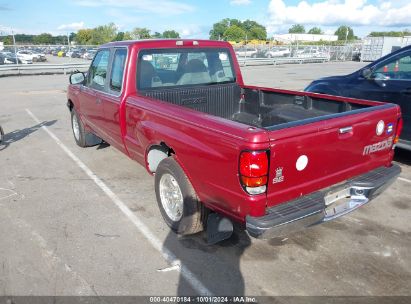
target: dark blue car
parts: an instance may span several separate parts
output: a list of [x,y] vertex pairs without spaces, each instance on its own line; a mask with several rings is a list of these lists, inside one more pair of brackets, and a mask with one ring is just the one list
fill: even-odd
[[349,75],[328,77],[313,81],[309,86],[305,88],[305,91],[356,98],[388,102],[394,103],[400,105],[403,117],[403,131],[397,146],[406,149],[411,150],[411,46],[407,46],[377,60],[357,71]]

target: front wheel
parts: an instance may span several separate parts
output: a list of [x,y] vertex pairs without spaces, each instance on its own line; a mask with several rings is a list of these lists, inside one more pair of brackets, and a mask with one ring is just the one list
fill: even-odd
[[78,146],[83,147],[88,147],[97,145],[102,143],[102,139],[92,133],[88,132],[85,131],[84,125],[80,119],[78,114],[74,108],[71,111],[71,122],[73,134],[75,140]]
[[1,126],[0,127],[0,144],[3,142],[4,138],[4,132]]
[[75,140],[78,146],[83,147],[87,147],[86,142],[85,135],[84,126],[77,113],[75,109],[73,108],[71,112],[71,122],[73,134]]
[[177,233],[185,235],[194,234],[203,230],[205,221],[206,211],[204,207],[200,202],[190,182],[181,168],[172,156],[161,161],[155,173],[155,189],[157,201],[160,211],[165,221],[170,228]]

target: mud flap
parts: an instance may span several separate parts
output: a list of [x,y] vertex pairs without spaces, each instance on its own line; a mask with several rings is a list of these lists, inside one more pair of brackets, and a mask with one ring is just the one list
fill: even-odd
[[101,138],[98,137],[92,133],[87,132],[86,131],[85,136],[86,145],[90,147],[90,146],[94,146],[102,143],[103,142]]
[[208,215],[207,224],[207,243],[210,245],[215,244],[226,239],[230,238],[233,232],[233,225],[231,220],[216,213],[212,213]]

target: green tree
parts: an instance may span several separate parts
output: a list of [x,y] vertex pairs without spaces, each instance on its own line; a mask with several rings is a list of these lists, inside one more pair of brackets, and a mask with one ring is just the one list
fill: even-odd
[[[54,36],[53,39],[53,44],[67,44],[67,36],[63,35],[58,35],[60,36]],[[74,40],[69,40],[72,41]],[[76,41],[75,39],[74,41]]]
[[225,18],[225,19],[213,24],[213,28],[209,32],[211,40],[226,39],[225,34],[228,29],[233,26],[237,27],[243,30],[245,34],[242,39],[243,40],[247,36],[247,40],[255,39],[259,39],[264,40],[267,36],[266,28],[262,25],[252,20],[246,20],[242,22],[236,19]]
[[354,40],[355,38],[354,33],[352,28],[344,25],[342,25],[336,30],[335,35],[339,36],[338,37],[338,40]]
[[4,44],[5,45],[13,45],[13,39],[11,35],[9,36],[3,36],[1,39],[1,40]]
[[246,32],[248,40],[255,39],[262,40],[266,40],[267,38],[267,33],[265,27],[261,27],[255,26],[250,29],[250,30]]
[[246,32],[248,40],[254,39],[266,40],[267,36],[266,28],[262,25],[254,21],[250,20],[245,20],[245,21],[239,24],[239,26]]
[[323,30],[322,32],[321,28],[317,27],[315,27],[311,28],[308,32],[308,34],[323,34]]
[[299,24],[295,24],[290,28],[289,28],[288,32],[291,33],[305,33],[305,27],[303,25]]
[[47,33],[43,33],[39,35],[37,35],[33,38],[33,42],[36,44],[52,44],[53,42],[53,36],[51,34]]
[[125,33],[123,32],[118,32],[114,40],[115,41],[124,41],[125,39],[124,40]]
[[224,32],[223,36],[224,40],[230,41],[234,41],[239,42],[245,39],[246,33],[242,28],[237,25],[232,25]]
[[76,44],[85,45],[91,44],[91,42],[93,29],[80,29],[77,33],[75,41],[78,43]]
[[97,45],[107,43],[112,41],[116,38],[117,34],[117,28],[114,23],[110,23],[106,25],[99,26],[93,29],[91,35],[91,44]]
[[133,39],[147,39],[151,38],[150,31],[149,29],[145,28],[137,28],[137,27],[133,29],[130,34]]
[[374,37],[385,37],[383,36],[390,37],[400,37],[407,36],[411,35],[411,34],[410,30],[406,29],[403,31],[398,31],[380,32],[372,32],[367,36]]
[[209,31],[211,41],[212,40],[215,40],[222,39],[226,30],[230,27],[230,20],[232,19],[226,18],[214,24],[213,23],[213,28]]
[[76,40],[76,33],[72,32],[71,32],[69,36],[70,43],[72,41],[74,41]]
[[157,32],[155,32],[151,37],[151,38],[155,38],[158,39],[163,38],[161,33]]
[[167,30],[163,32],[162,37],[165,38],[180,38],[180,37],[179,33],[173,30]]

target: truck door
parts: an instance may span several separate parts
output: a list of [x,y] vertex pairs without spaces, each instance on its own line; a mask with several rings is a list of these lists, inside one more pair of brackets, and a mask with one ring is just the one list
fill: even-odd
[[115,48],[113,51],[113,56],[108,83],[108,89],[107,93],[99,92],[103,104],[104,116],[104,122],[103,126],[104,138],[112,145],[126,153],[122,138],[120,120],[120,106],[123,94],[123,82],[124,70],[127,54],[127,48]]
[[110,49],[100,49],[97,53],[90,67],[88,72],[85,86],[81,87],[82,97],[80,101],[81,112],[86,120],[86,124],[98,135],[103,136],[102,128],[104,123],[104,115],[102,101],[100,92],[105,92],[107,89],[107,76],[110,54]]

